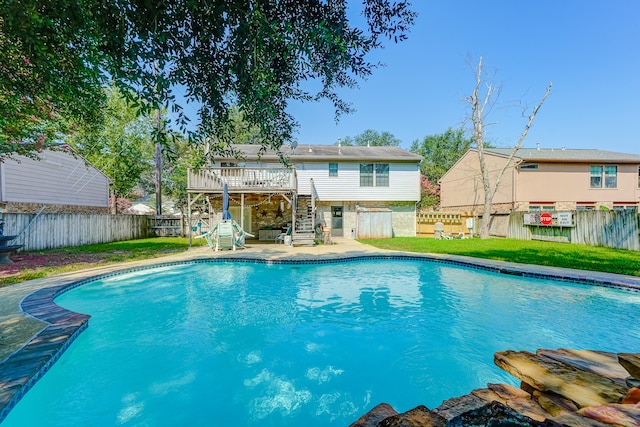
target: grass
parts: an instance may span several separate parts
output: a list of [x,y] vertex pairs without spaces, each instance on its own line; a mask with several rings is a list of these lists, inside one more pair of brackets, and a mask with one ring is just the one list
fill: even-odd
[[[440,253],[531,264],[570,268],[640,276],[640,253],[636,252],[598,247],[547,242],[506,239],[491,239],[439,240],[424,238],[393,238],[391,239],[368,239],[359,241],[378,248],[421,253]],[[187,250],[188,242],[186,238],[151,238],[139,240],[117,242],[26,253],[45,256],[50,264],[33,268],[19,269],[15,274],[0,276],[0,287],[11,284],[61,273],[75,271],[86,268],[123,262],[147,259]]]
[[572,244],[536,241],[529,241],[510,239],[487,239],[439,240],[424,238],[404,238],[399,237],[390,239],[372,239],[360,240],[361,242],[378,248],[411,252],[448,254],[521,263],[560,267],[629,275],[640,276],[640,252]]
[[[20,282],[83,269],[123,262],[147,259],[184,251],[188,249],[188,240],[184,238],[151,238],[145,239],[97,244],[43,251],[26,252],[25,255],[31,259],[43,258],[38,262],[26,260],[9,265],[5,269],[11,271],[0,278],[0,287]],[[30,265],[45,264],[22,269],[21,264]]]

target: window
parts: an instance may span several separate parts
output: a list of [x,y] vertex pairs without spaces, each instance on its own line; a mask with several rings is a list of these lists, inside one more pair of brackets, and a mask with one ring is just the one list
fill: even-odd
[[532,212],[551,212],[555,211],[555,206],[553,205],[530,205],[529,207],[529,211]]
[[590,165],[590,188],[603,188],[603,183],[605,188],[617,188],[617,165],[608,165],[604,166],[598,165]]
[[638,166],[638,188],[640,188],[640,166]]
[[521,169],[538,169],[538,164],[522,164],[518,167]]
[[578,202],[576,206],[576,210],[578,211],[591,210],[595,210],[595,203],[591,202]]
[[605,188],[617,188],[617,166],[613,165],[615,166],[605,166]]
[[384,187],[389,187],[389,164],[374,164],[370,163],[366,164],[362,163],[360,166],[360,187],[371,187],[375,186]]
[[389,164],[375,164],[375,185],[379,187],[389,187]]
[[329,163],[329,176],[332,177],[337,177],[338,175],[338,164],[336,163]]
[[602,188],[602,170],[603,170],[602,166],[592,166],[594,165],[590,166],[590,188]]
[[373,164],[360,164],[360,187],[370,187],[374,186],[373,173]]
[[638,204],[630,202],[629,203],[621,202],[617,202],[619,203],[614,202],[613,206],[613,210],[619,211],[632,210],[637,211],[638,207]]

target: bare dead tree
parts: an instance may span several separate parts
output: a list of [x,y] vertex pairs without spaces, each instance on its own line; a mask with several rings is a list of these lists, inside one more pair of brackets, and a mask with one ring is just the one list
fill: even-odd
[[493,180],[487,166],[485,158],[485,142],[484,144],[486,110],[493,104],[492,96],[497,93],[497,87],[489,82],[483,75],[483,60],[481,56],[476,71],[476,84],[472,95],[465,100],[471,105],[472,113],[471,118],[473,125],[473,138],[476,145],[479,161],[484,193],[484,207],[481,225],[479,232],[481,240],[489,237],[489,231],[492,201],[504,173],[521,147],[530,129],[539,110],[550,93],[552,86],[552,82],[550,82],[543,97],[530,113],[528,120],[517,142],[514,146],[504,164],[498,171]]

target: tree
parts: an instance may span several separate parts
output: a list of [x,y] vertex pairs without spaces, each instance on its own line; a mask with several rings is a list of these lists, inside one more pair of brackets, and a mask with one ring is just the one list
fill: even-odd
[[444,174],[447,171],[467,152],[471,145],[473,139],[465,136],[465,131],[461,128],[455,129],[449,128],[442,134],[431,135],[424,137],[422,141],[414,140],[409,150],[424,157],[421,163],[421,174],[427,178],[431,183],[437,183]]
[[475,77],[475,87],[471,95],[465,100],[471,105],[471,118],[473,125],[473,138],[478,154],[484,194],[484,206],[479,234],[482,239],[488,238],[491,215],[491,206],[493,197],[505,171],[512,161],[527,135],[539,110],[550,93],[553,83],[549,84],[544,95],[528,116],[528,120],[519,138],[502,167],[494,174],[490,173],[486,164],[484,151],[485,145],[484,139],[486,126],[485,122],[486,114],[495,101],[491,97],[496,94],[497,87],[483,76],[483,61],[481,56],[476,70]]
[[93,123],[97,121],[103,100],[102,86],[106,77],[98,70],[102,60],[96,45],[99,39],[90,33],[91,11],[85,8],[85,2],[80,0],[57,0],[54,6],[48,1],[6,0],[0,3],[0,161],[18,154],[36,158],[39,151],[57,146],[62,136],[68,132],[75,122]]
[[401,141],[388,131],[379,132],[374,130],[369,129],[352,138],[348,136],[341,141],[340,144],[346,146],[351,146],[355,145],[360,146],[400,146]]
[[[105,90],[106,104],[104,114],[105,118],[100,127],[96,128],[81,128],[66,138],[67,142],[83,156],[110,177],[112,192],[114,200],[129,197],[134,189],[140,186],[148,186],[144,178],[152,179],[154,159],[152,136],[154,125],[154,119],[149,115],[141,114],[140,110],[132,106],[113,85]],[[114,204],[117,213],[118,204]]]
[[165,193],[174,203],[175,208],[179,209],[183,213],[188,207],[187,176],[189,167],[198,167],[200,161],[205,157],[200,147],[196,147],[189,144],[187,140],[176,137],[174,146],[175,154],[175,158],[171,163],[170,167],[168,167],[163,175],[163,188]]
[[[415,15],[407,1],[363,0],[361,10],[364,20],[360,28],[347,18],[347,0],[321,1],[230,0],[226,1],[159,0],[155,1],[118,0],[58,0],[53,7],[50,0],[4,0],[0,5],[3,38],[16,49],[0,50],[0,63],[4,69],[17,60],[29,61],[29,74],[21,80],[0,72],[0,91],[27,101],[49,102],[55,111],[89,122],[103,98],[101,88],[108,76],[144,111],[165,108],[178,115],[177,122],[194,141],[212,135],[219,135],[219,142],[212,149],[224,150],[230,141],[225,138],[232,123],[230,109],[235,103],[240,107],[247,123],[260,129],[262,147],[278,148],[292,138],[297,122],[286,110],[291,100],[307,101],[325,99],[333,103],[337,115],[351,111],[351,106],[338,96],[337,89],[354,87],[378,65],[368,62],[368,53],[382,46],[383,39],[404,40]],[[9,117],[0,144],[20,144],[29,139],[17,130],[24,118],[11,109],[13,103],[3,103],[0,117]],[[182,108],[185,102],[199,107],[195,123]],[[311,80],[319,83],[319,91],[307,89],[303,82]],[[160,131],[154,137],[162,143],[164,133]],[[10,145],[8,152],[22,146]],[[36,150],[36,145],[28,145],[27,150]]]
[[230,121],[229,134],[224,138],[236,144],[259,144],[262,140],[259,127],[252,125],[245,120],[244,114],[236,104],[230,107],[229,115]]
[[420,181],[420,187],[421,199],[417,206],[421,209],[435,209],[439,206],[440,202],[440,189],[439,185],[431,181],[425,176],[421,174]]

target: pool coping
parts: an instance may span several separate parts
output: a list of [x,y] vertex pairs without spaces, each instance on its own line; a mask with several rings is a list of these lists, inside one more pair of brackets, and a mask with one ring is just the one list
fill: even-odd
[[216,254],[200,255],[200,251],[188,252],[180,255],[81,271],[52,277],[42,281],[41,287],[28,293],[19,303],[19,308],[24,315],[44,322],[43,328],[22,346],[0,362],[0,424],[20,400],[53,365],[78,336],[88,327],[90,316],[70,311],[59,306],[53,301],[60,295],[79,286],[108,277],[130,272],[173,265],[226,262],[280,264],[326,264],[381,259],[399,259],[418,260],[452,265],[504,274],[606,287],[640,293],[640,277],[488,260],[454,255],[409,253],[393,251],[367,250],[326,253],[321,256],[314,254],[259,252],[227,252]]

